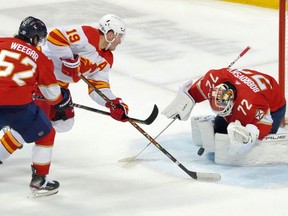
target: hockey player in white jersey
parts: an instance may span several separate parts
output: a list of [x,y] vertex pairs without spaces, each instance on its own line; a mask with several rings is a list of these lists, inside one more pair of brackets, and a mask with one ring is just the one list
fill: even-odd
[[[108,14],[99,19],[99,27],[95,28],[91,26],[65,27],[60,27],[55,29],[50,32],[47,38],[47,42],[42,48],[42,52],[50,58],[53,62],[55,67],[54,72],[59,84],[63,88],[68,89],[70,83],[74,83],[80,81],[79,72],[87,78],[95,87],[103,92],[114,104],[113,109],[110,103],[106,103],[90,86],[88,90],[90,96],[95,102],[110,109],[111,117],[119,121],[127,122],[128,107],[121,98],[114,95],[110,89],[109,78],[109,72],[113,64],[113,52],[123,40],[125,35],[126,25],[122,19],[115,15]],[[53,125],[57,132],[65,132],[71,129],[74,123],[74,111],[73,107],[62,112],[58,112],[51,106],[44,101],[38,100],[37,104],[44,110],[51,120]]]

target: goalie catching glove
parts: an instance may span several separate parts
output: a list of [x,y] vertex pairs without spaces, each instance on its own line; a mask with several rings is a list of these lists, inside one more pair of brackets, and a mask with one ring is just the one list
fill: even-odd
[[186,121],[189,117],[193,108],[195,105],[195,101],[188,91],[192,85],[193,81],[192,80],[188,80],[180,87],[177,94],[175,98],[162,112],[162,114],[169,118],[173,119],[178,118],[181,120]]
[[229,124],[227,128],[228,134],[230,140],[230,144],[228,150],[229,154],[232,155],[237,155],[243,154],[249,151],[254,145],[258,139],[259,134],[259,130],[255,125],[251,124],[247,124],[245,127],[241,125],[240,121],[236,120],[236,121]]
[[113,100],[110,100],[110,102],[107,102],[105,106],[110,109],[110,114],[112,118],[118,121],[125,122],[129,121],[128,120],[128,113],[129,109],[127,105],[123,102],[121,98],[117,98]]

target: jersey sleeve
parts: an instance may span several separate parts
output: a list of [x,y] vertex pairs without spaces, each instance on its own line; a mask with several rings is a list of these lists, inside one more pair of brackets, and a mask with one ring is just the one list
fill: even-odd
[[[264,118],[254,124],[259,130],[259,138],[257,139],[262,140],[265,136],[269,135],[270,132],[272,128],[272,122],[270,122],[268,121],[273,120],[271,119],[271,115],[270,114],[266,114]],[[267,122],[269,122],[269,123],[267,125]]]
[[52,56],[54,57],[68,59],[73,58],[73,53],[70,47],[70,45],[66,35],[63,29],[55,29],[51,31],[47,37],[47,46],[49,51],[48,56]]
[[[109,79],[109,75],[108,71],[110,70],[110,67],[104,70],[96,72],[87,77],[90,82],[98,89],[107,97],[111,100],[115,99],[116,97],[113,93],[110,87]],[[91,98],[97,103],[102,106],[105,106],[106,102],[103,98],[98,95],[92,88],[88,86],[88,91]]]
[[43,55],[40,55],[39,64],[38,71],[38,80],[37,84],[39,89],[44,97],[48,100],[50,104],[56,104],[62,101],[62,97],[59,85],[58,86],[57,81],[53,72],[53,65],[52,61],[47,58],[42,54]]
[[195,102],[199,102],[198,103],[203,101],[209,99],[211,89],[219,84],[227,81],[232,78],[227,76],[227,69],[225,68],[217,70],[210,70],[202,77],[195,82],[188,91],[193,98],[194,98]]
[[[246,124],[254,124],[259,130],[259,138],[257,139],[261,140],[271,132],[272,126],[273,121],[270,112],[270,107],[268,102],[265,98],[258,94],[254,94],[251,98],[249,94],[245,96],[245,100],[242,100],[242,103],[237,106],[235,110],[237,109],[236,113],[236,117],[237,117],[237,113],[242,111],[242,116],[243,120],[240,122],[244,122],[246,126]],[[245,105],[248,109],[249,105],[251,105],[251,109],[249,110],[246,109],[247,115],[243,115],[243,112]],[[244,103],[244,101],[247,102],[248,103]]]

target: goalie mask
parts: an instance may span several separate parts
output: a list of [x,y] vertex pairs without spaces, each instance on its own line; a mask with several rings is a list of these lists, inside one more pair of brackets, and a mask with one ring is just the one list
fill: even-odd
[[212,109],[216,114],[223,117],[231,114],[234,103],[235,97],[235,93],[236,89],[235,88],[232,84],[224,83],[219,85],[218,85],[212,89],[211,94],[211,96],[209,102]]

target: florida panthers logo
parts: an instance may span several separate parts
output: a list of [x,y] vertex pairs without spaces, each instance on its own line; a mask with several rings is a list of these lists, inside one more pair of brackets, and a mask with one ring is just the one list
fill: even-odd
[[255,116],[257,120],[259,120],[263,118],[264,114],[265,114],[263,110],[259,109],[257,109],[255,113]]

